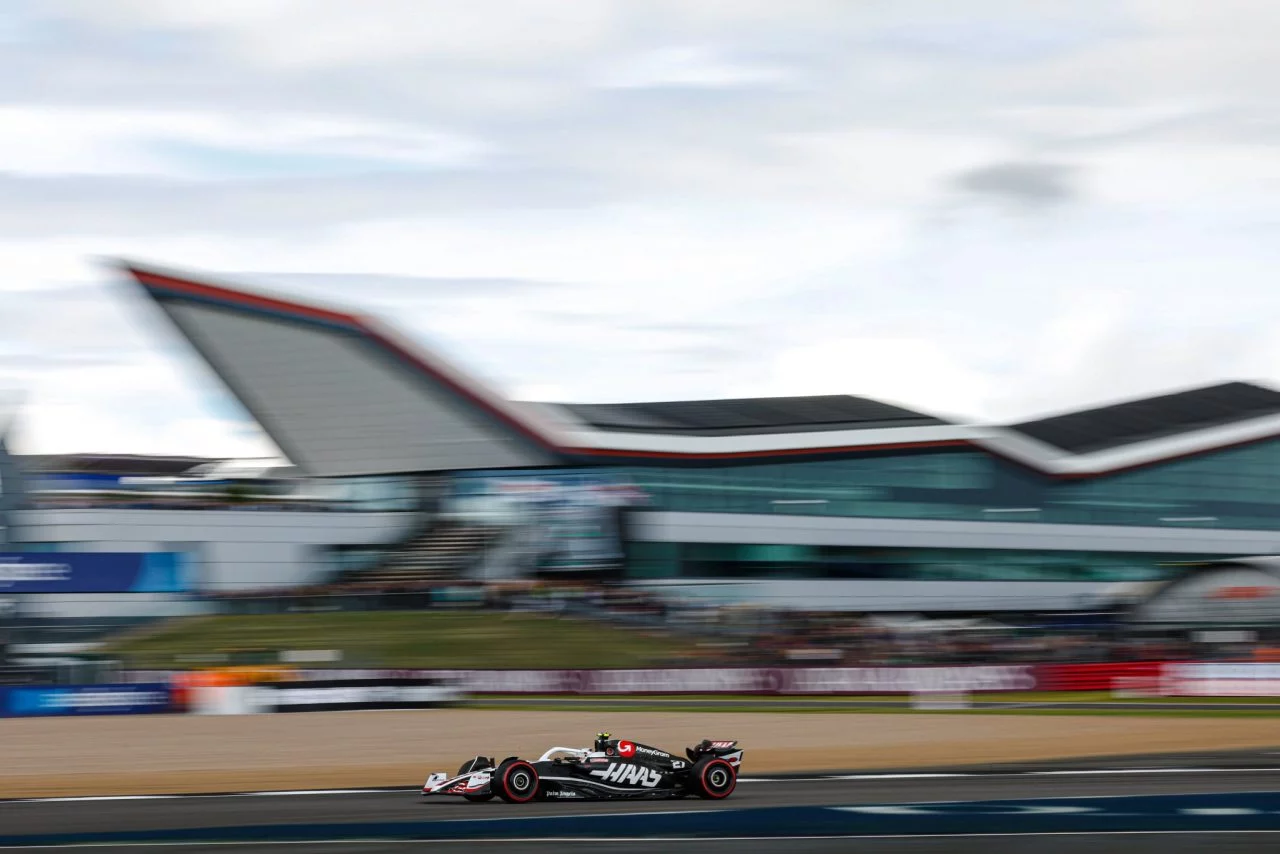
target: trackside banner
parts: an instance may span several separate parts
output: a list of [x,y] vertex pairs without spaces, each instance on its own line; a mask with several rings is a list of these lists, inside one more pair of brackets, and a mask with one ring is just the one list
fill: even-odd
[[[699,694],[778,695],[901,695],[936,692],[961,693],[1029,691],[1101,691],[1124,690],[1163,695],[1210,696],[1280,696],[1280,663],[1201,663],[1154,661],[1136,662],[919,667],[757,668],[688,668],[588,670],[290,670],[289,682],[275,685],[292,693],[280,696],[277,705],[370,708],[393,699],[389,693],[375,698],[371,687],[402,684],[421,679],[463,695],[592,695]],[[167,671],[134,671],[120,674],[124,681],[145,683],[178,680],[180,673]],[[306,693],[307,689],[320,689],[324,693]]]
[[156,553],[11,553],[0,553],[0,594],[99,593],[181,593],[190,590],[187,555],[170,552]]
[[441,670],[419,671],[294,671],[293,678],[304,683],[318,679],[352,678],[377,679],[413,678],[435,680],[451,685],[464,694],[490,695],[513,694],[746,694],[771,695],[876,694],[903,694],[933,692],[978,692],[1034,690],[1037,684],[1036,667],[1029,665],[873,668],[695,668],[590,670]]
[[0,714],[11,717],[122,714],[158,713],[172,711],[171,692],[168,685],[162,684],[126,684],[31,686],[0,688]]
[[1166,664],[1161,675],[1159,693],[1172,696],[1243,697],[1280,697],[1280,664],[1247,662],[1235,663],[1209,663],[1176,663]]
[[427,679],[403,679],[391,680],[369,679],[337,680],[329,679],[321,681],[271,683],[254,688],[251,703],[253,707],[270,712],[341,711],[431,708],[457,701],[461,695],[455,688],[443,687]]

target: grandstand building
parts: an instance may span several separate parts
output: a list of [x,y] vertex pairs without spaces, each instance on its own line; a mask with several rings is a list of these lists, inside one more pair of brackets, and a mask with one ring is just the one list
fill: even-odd
[[22,474],[14,458],[9,452],[6,437],[0,433],[0,550],[5,549],[16,532],[13,530],[16,523],[15,514],[22,504],[24,495]]
[[620,404],[552,404],[515,401],[374,317],[131,264],[126,271],[199,353],[287,456],[292,467],[277,476],[339,506],[219,510],[43,506],[19,512],[22,544],[33,549],[102,548],[105,536],[130,549],[183,549],[200,555],[200,585],[222,590],[310,583],[327,574],[429,563],[491,579],[613,563],[629,582],[712,599],[863,611],[993,611],[1091,607],[1119,584],[1167,579],[1183,564],[1280,552],[1280,391],[1235,382],[1009,425],[959,423],[874,400],[845,396]]

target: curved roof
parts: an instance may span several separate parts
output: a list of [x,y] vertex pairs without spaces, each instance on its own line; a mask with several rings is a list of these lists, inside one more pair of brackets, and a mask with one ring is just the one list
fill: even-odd
[[860,429],[868,427],[909,427],[946,425],[942,419],[875,400],[845,395],[610,404],[557,404],[591,426],[604,431],[713,436],[749,435]]
[[1070,453],[1081,454],[1108,450],[1128,445],[1280,414],[1280,392],[1253,384],[1241,382],[1230,382],[1126,402],[1012,425],[1011,429]]
[[1010,426],[958,424],[880,401],[841,395],[809,397],[615,404],[545,404],[512,401],[492,386],[372,315],[218,283],[141,264],[124,263],[122,267],[178,328],[295,464],[311,475],[345,475],[457,469],[517,467],[611,459],[727,460],[807,457],[902,449],[965,448],[995,453],[1053,476],[1093,476],[1280,436],[1280,393],[1257,385],[1232,383],[1088,410]]

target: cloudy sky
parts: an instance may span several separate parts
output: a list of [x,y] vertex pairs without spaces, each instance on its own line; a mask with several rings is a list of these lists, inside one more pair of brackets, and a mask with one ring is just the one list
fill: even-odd
[[1234,0],[919,2],[912,0],[467,0],[3,0],[0,24],[0,415],[21,400],[19,450],[259,455],[273,450],[211,375],[99,259],[124,255],[382,312],[521,398],[586,402],[833,393],[861,394],[976,419],[1009,419],[1227,378],[1280,382],[1280,53],[1280,3]]

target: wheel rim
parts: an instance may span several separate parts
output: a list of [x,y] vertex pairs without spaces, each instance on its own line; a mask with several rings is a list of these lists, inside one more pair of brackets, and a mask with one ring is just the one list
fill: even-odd
[[709,772],[708,778],[708,782],[711,787],[717,789],[722,789],[728,784],[728,775],[724,768],[716,767]]
[[530,777],[525,771],[521,770],[516,772],[511,779],[512,788],[518,792],[522,792],[528,789],[530,785]]

